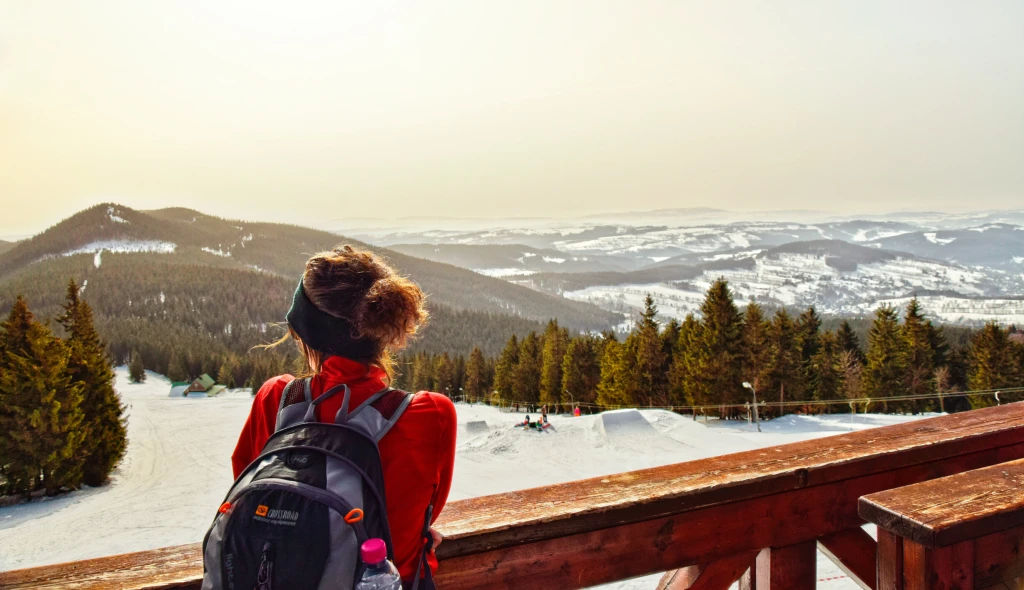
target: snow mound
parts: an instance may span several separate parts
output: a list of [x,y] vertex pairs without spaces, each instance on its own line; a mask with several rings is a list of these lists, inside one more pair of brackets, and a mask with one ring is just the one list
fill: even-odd
[[642,414],[637,409],[625,409],[606,412],[602,413],[594,423],[595,430],[600,434],[611,437],[624,436],[655,436],[659,434]]
[[490,433],[490,429],[486,421],[469,421],[464,426],[465,433],[470,436],[473,436]]

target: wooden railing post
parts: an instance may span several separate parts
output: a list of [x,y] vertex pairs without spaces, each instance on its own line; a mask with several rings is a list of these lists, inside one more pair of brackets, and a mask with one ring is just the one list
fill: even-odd
[[814,590],[817,582],[816,567],[816,541],[808,541],[784,547],[763,549],[759,554],[756,561],[757,590]]

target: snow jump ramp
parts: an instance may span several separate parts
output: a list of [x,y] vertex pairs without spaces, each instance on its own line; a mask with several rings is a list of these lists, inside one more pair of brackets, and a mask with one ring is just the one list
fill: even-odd
[[490,431],[489,427],[486,421],[471,421],[466,423],[463,427],[465,434],[469,436],[474,436],[482,434],[488,434]]
[[636,435],[651,437],[661,436],[642,414],[637,409],[624,409],[604,412],[600,414],[594,425],[595,430],[600,434],[610,437],[625,436],[635,437]]

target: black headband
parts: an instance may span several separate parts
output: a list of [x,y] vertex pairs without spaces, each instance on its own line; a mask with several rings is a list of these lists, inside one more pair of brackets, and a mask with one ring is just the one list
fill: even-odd
[[381,353],[379,344],[370,339],[353,337],[356,331],[349,321],[329,314],[316,307],[305,292],[302,277],[299,282],[294,294],[292,305],[286,316],[287,321],[290,326],[306,345],[322,354],[338,356],[356,360],[373,360]]

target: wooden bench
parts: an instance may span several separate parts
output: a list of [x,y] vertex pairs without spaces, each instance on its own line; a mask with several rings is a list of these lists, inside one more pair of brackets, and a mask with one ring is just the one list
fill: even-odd
[[1018,580],[1024,571],[1024,460],[1017,460],[865,496],[860,500],[859,513],[865,520],[878,524],[878,553],[877,557],[878,589],[884,590],[1015,589],[1024,588],[1024,581]]
[[[847,573],[865,587],[875,588],[875,543],[863,530],[856,503],[862,495],[1024,457],[1024,404],[1018,403],[741,453],[545,487],[453,502],[445,509],[436,526],[447,538],[437,553],[441,564],[437,578],[440,590],[519,589],[542,584],[548,590],[575,589],[681,568],[688,588],[725,589],[753,563],[757,566],[745,577],[759,590],[805,590],[815,586],[815,546],[822,547]],[[199,545],[188,545],[0,574],[1,588],[198,588],[202,570]]]

